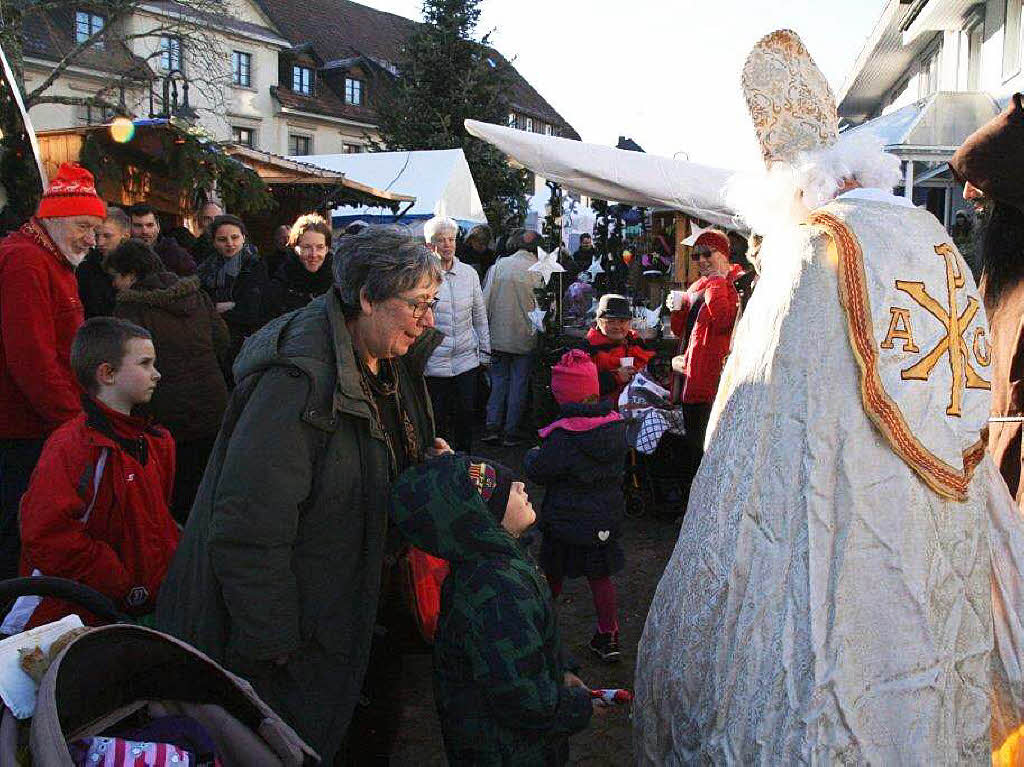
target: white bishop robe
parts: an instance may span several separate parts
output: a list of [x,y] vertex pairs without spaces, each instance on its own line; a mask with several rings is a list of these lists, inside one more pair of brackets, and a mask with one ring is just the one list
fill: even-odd
[[975,282],[942,226],[926,211],[902,206],[887,193],[861,189],[824,207],[788,241],[766,239],[762,252],[763,274],[739,327],[709,424],[706,450],[678,541],[651,605],[638,655],[633,741],[639,764],[983,764],[1023,720],[1020,660],[1024,651],[1024,528],[1013,500],[978,440],[989,408],[987,329]]

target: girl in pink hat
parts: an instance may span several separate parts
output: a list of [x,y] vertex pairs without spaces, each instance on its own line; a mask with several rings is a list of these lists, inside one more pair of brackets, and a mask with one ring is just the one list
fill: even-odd
[[528,451],[524,459],[526,473],[532,481],[547,486],[538,525],[543,534],[540,562],[555,599],[560,594],[564,578],[586,577],[590,584],[597,615],[597,627],[589,647],[604,662],[617,662],[620,656],[615,588],[610,576],[621,569],[625,560],[619,538],[625,506],[622,484],[627,450],[626,423],[609,402],[599,403],[598,368],[583,350],[571,350],[552,369],[551,389],[560,410],[560,418],[539,431],[543,445]]

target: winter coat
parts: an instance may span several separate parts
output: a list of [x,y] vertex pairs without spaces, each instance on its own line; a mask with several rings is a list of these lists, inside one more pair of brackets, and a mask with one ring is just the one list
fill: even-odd
[[[20,571],[25,576],[37,573],[74,580],[105,594],[124,612],[139,615],[151,612],[180,535],[169,511],[175,467],[175,444],[168,431],[143,419],[121,414],[88,397],[83,399],[85,411],[56,430],[47,441],[20,507],[22,551]],[[80,607],[47,597],[32,611],[27,627],[45,624],[72,613],[83,614]],[[5,623],[5,630],[16,628]]]
[[394,486],[390,511],[394,522],[413,545],[449,561],[450,571],[442,586],[441,609],[434,644],[434,689],[448,760],[450,765],[554,765],[566,763],[568,736],[587,727],[593,709],[587,691],[562,684],[566,666],[547,582],[517,542],[495,520],[469,478],[467,457],[448,455],[408,469]]
[[[206,259],[197,271],[202,289],[209,295],[214,304],[229,301],[235,302],[235,307],[220,314],[228,328],[231,341],[227,358],[228,369],[237,356],[244,340],[265,323],[264,303],[269,281],[265,264],[254,249],[245,248],[235,257],[241,259],[238,276],[226,280],[224,284],[218,287],[217,282],[218,273],[223,262],[222,257]],[[224,377],[230,378],[229,368]]]
[[[338,716],[347,722],[360,694],[376,618],[387,524],[387,502],[394,471],[385,438],[370,414],[338,296],[333,290],[301,309],[272,321],[249,340],[235,364],[236,386],[158,605],[158,627],[185,640],[254,683],[258,691],[314,748]],[[421,368],[439,337],[428,329],[406,355],[396,360],[399,390],[420,443],[427,447],[433,439],[433,422]],[[279,667],[273,661],[285,656],[289,662]]]
[[296,255],[292,251],[279,267],[268,285],[266,301],[266,312],[268,316],[274,317],[305,306],[314,298],[327,292],[333,286],[333,255],[328,253],[319,270],[314,273],[308,272]]
[[[995,302],[986,300],[985,309],[990,331],[991,383],[991,417],[1024,418],[1024,281],[1004,289]],[[1024,494],[1021,487],[1022,447],[1023,422],[1019,421],[989,422],[988,449],[1019,506],[1024,510]],[[986,297],[986,282],[984,277],[979,291]]]
[[525,250],[521,250],[497,261],[491,271],[484,294],[492,351],[513,354],[526,354],[534,351],[536,329],[528,316],[536,307],[536,298],[533,291],[543,283],[540,273],[528,271],[529,267],[537,263],[537,256]]
[[153,246],[153,249],[161,259],[167,270],[182,276],[189,276],[195,274],[197,269],[196,263],[190,252],[180,245],[177,241],[170,237],[159,237]]
[[211,438],[217,433],[227,402],[227,390],[220,362],[227,355],[230,341],[227,329],[208,295],[201,290],[197,277],[179,278],[168,271],[151,275],[118,295],[114,315],[131,321],[149,330],[153,336],[157,367],[162,377],[150,404],[151,411],[159,422],[167,427],[178,441]]
[[628,330],[624,341],[613,341],[603,334],[596,326],[587,332],[585,350],[592,358],[598,370],[600,392],[603,397],[615,402],[624,387],[615,377],[614,371],[621,367],[621,359],[625,356],[633,356],[633,368],[638,371],[643,370],[656,354],[655,350],[648,347],[645,341],[633,330]]
[[685,338],[691,309],[697,307],[693,297],[703,293],[702,301],[688,338],[683,361],[683,370],[686,377],[681,399],[682,403],[711,403],[715,398],[721,373],[730,350],[733,328],[739,308],[739,296],[733,283],[744,272],[739,265],[733,264],[727,276],[702,277],[691,286],[685,296],[682,308],[671,313],[672,331],[681,339]]
[[439,301],[434,311],[435,327],[445,338],[427,362],[426,376],[453,377],[471,370],[488,361],[490,353],[490,339],[487,315],[478,275],[472,267],[454,258],[451,269],[445,271],[438,295]]
[[465,239],[458,243],[456,254],[459,261],[472,267],[481,279],[495,261],[496,254],[493,248],[488,246],[484,251],[476,251]]
[[75,333],[85,319],[73,267],[52,241],[40,222],[34,218],[0,241],[0,439],[41,439],[81,411],[80,390],[70,365],[70,350]]
[[103,254],[94,247],[75,271],[78,287],[79,297],[83,305],[85,317],[108,316],[112,314],[117,292],[102,264]]
[[544,534],[573,545],[596,546],[618,538],[625,509],[623,478],[628,447],[625,421],[607,405],[563,405],[560,409],[560,419],[539,432],[544,439],[540,447],[531,449],[524,457],[524,467],[527,475],[533,482],[544,485],[546,489],[538,526]]

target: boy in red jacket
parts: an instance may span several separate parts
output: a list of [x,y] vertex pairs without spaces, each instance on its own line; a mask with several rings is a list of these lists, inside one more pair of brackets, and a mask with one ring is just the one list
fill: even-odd
[[[157,594],[180,536],[168,508],[173,486],[175,456],[174,441],[166,430],[132,413],[134,407],[149,402],[159,380],[150,332],[125,320],[101,316],[88,320],[77,332],[70,353],[71,366],[86,395],[82,397],[83,412],[57,429],[48,439],[21,503],[22,575],[60,576],[85,584],[108,596],[122,611],[139,617],[153,611]],[[9,635],[77,612],[87,624],[96,619],[70,604],[51,598],[21,597],[7,616],[0,630]]]

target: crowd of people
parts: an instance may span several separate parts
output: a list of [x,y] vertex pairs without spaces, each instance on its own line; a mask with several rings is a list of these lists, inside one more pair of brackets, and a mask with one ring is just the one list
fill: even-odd
[[[131,619],[181,638],[243,678],[329,764],[386,764],[396,738],[405,651],[432,641],[435,699],[449,764],[565,764],[570,735],[583,731],[615,692],[589,689],[559,632],[556,603],[567,579],[586,578],[593,600],[594,630],[587,647],[601,663],[621,659],[617,577],[628,558],[623,532],[631,414],[621,395],[642,374],[653,378],[658,348],[634,329],[632,300],[614,292],[598,297],[593,327],[547,371],[558,416],[538,424],[527,407],[540,362],[535,311],[539,234],[512,231],[499,255],[485,226],[461,239],[457,221],[435,216],[417,238],[396,227],[361,227],[335,238],[326,219],[311,213],[276,231],[273,254],[259,254],[241,220],[210,200],[195,211],[196,230],[162,233],[158,213],[145,204],[123,211],[101,201],[88,170],[62,165],[31,219],[0,244],[0,576],[61,576],[98,590]],[[733,258],[729,235],[712,227],[694,239],[699,278],[664,301],[677,342],[668,385],[686,428],[669,454],[682,479],[668,505],[688,514],[652,606],[638,654],[635,753],[642,764],[697,761],[908,761],[954,753],[987,756],[1021,721],[1015,617],[1024,612],[1015,562],[1024,561],[1019,513],[1021,464],[1019,258],[1024,240],[1019,177],[1024,106],[1018,94],[1004,114],[969,139],[951,162],[968,198],[989,201],[978,290],[942,225],[889,192],[893,164],[874,148],[839,141],[833,103],[786,130],[759,133],[769,161],[814,164],[817,187],[796,174],[771,218],[749,252],[758,266],[775,258],[745,316],[752,278]],[[883,301],[889,333],[873,338],[869,297],[896,288],[936,315],[923,280],[941,278],[952,300],[963,291],[960,345],[910,321],[910,310]],[[748,64],[751,88],[776,89],[779,62],[814,80],[816,69],[794,34],[782,31],[760,41]],[[445,574],[430,634],[423,629],[408,562],[416,551],[445,560]],[[21,597],[1,619],[5,635],[19,632],[82,610],[53,598]],[[880,368],[922,351],[926,338],[951,358],[952,379],[878,374]],[[474,455],[474,442],[526,450],[517,466]],[[591,263],[592,241],[565,261],[577,275]],[[523,542],[533,526],[541,534],[537,567]],[[941,416],[910,409],[948,398]],[[537,513],[524,480],[545,488]],[[962,460],[962,472],[935,459],[930,450]],[[999,466],[982,457],[991,398],[989,447]],[[924,276],[921,282],[890,279],[902,269]],[[938,386],[930,397],[896,385]],[[489,387],[477,436],[479,392]],[[864,588],[865,571],[886,588]]]
[[[354,762],[369,753],[384,758],[393,742],[403,646],[413,637],[400,565],[410,541],[449,559],[451,600],[437,630],[439,708],[450,755],[564,754],[568,734],[587,725],[592,701],[558,639],[550,604],[566,578],[587,577],[598,617],[590,648],[604,662],[620,657],[615,586],[610,578],[624,566],[622,478],[628,443],[616,396],[655,353],[631,328],[632,306],[623,295],[602,296],[590,335],[551,370],[551,388],[561,413],[551,424],[534,424],[527,407],[538,338],[529,314],[535,305],[538,233],[519,229],[507,239],[507,256],[495,261],[488,228],[478,226],[460,241],[458,223],[440,216],[425,223],[422,241],[390,228],[370,227],[334,242],[330,224],[313,213],[276,232],[275,259],[260,256],[242,220],[210,201],[195,211],[196,232],[162,233],[158,213],[144,203],[123,211],[100,200],[87,170],[65,164],[46,191],[35,217],[0,243],[1,385],[2,573],[67,577],[104,593],[127,615],[185,639],[254,684],[259,694],[328,760]],[[536,520],[521,475],[547,488],[541,516],[543,584],[523,570],[529,558],[514,540]],[[482,442],[532,446],[520,468],[472,457],[478,392],[489,379]],[[4,618],[3,632],[16,633],[77,610],[60,600],[22,598]],[[492,657],[485,649],[497,634],[522,637],[514,656]],[[507,713],[478,712],[482,680]],[[463,513],[474,534],[451,537],[452,516]],[[493,605],[480,599],[486,582],[493,582]],[[480,675],[465,675],[467,662],[483,665]],[[553,700],[568,708],[549,719]],[[503,615],[512,599],[518,619]]]

